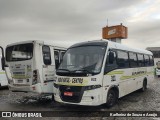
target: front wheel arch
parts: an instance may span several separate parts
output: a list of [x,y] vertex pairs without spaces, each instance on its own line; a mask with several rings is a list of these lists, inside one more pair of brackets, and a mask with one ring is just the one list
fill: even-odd
[[114,106],[116,103],[119,97],[119,90],[117,86],[115,86],[111,87],[108,91],[108,92],[106,100],[105,106],[109,108]]

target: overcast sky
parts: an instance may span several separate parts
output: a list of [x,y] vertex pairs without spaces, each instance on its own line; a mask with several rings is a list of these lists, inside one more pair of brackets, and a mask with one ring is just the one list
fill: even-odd
[[0,0],[0,45],[5,46],[8,44],[18,41],[35,40],[42,40],[51,41],[69,46],[77,42],[99,39],[101,39],[102,28],[107,25],[107,19],[109,20],[108,25],[116,25],[121,23],[128,27],[128,33],[129,31],[128,39],[124,39],[122,43],[132,47],[143,48],[154,46],[160,47],[160,0]]

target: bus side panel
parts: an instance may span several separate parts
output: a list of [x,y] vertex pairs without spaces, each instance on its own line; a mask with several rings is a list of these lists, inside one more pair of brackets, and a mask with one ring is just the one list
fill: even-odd
[[143,84],[144,77],[145,78],[147,78],[147,83],[149,84],[154,79],[153,72],[153,67],[145,67],[141,68],[134,68],[118,69],[114,70],[110,72],[105,75],[104,74],[103,83],[104,88],[103,97],[104,95],[103,101],[105,101],[107,97],[107,94],[108,90],[114,86],[117,86],[119,90],[119,98],[128,94],[141,88],[142,88]]
[[148,70],[147,76],[148,74],[147,78],[148,76],[148,82],[147,80],[148,84],[151,84],[153,82],[154,78],[154,66],[150,66],[152,67],[148,67],[147,72]]
[[11,72],[9,68],[10,67],[5,67],[5,70],[6,76],[9,82],[10,80],[11,82],[12,78]]
[[53,93],[53,84],[55,73],[55,66],[54,65],[50,65],[48,66],[43,66],[43,80],[44,80],[42,84],[43,90],[44,93],[50,92],[48,93]]
[[147,71],[145,72],[147,73],[140,75],[142,76],[137,77],[136,81],[137,87],[137,89],[139,89],[143,87],[143,82],[146,78],[147,80],[147,84],[149,84],[153,82],[154,78],[154,67],[150,66],[152,67],[144,67],[140,69]]
[[[123,96],[133,91],[134,91],[135,87],[135,82],[131,76],[132,72],[132,69],[117,69],[115,70],[114,70],[108,73],[104,76],[104,85],[108,85],[109,87],[116,86],[118,87],[119,91],[119,97]],[[105,80],[106,79],[108,80]],[[129,86],[131,87],[128,87]]]
[[0,70],[0,86],[7,86],[8,84],[7,78],[5,72],[2,70]]
[[[50,50],[51,60],[51,64],[49,65],[45,65],[42,59],[42,85],[43,93],[53,93],[53,83],[55,75],[55,68],[56,70],[55,65],[54,52],[54,48],[50,46]],[[43,60],[43,55],[42,58]]]
[[[31,91],[36,93],[40,93],[41,95],[42,91],[42,84],[41,83],[43,82],[43,78],[42,73],[43,75],[42,66],[43,59],[42,56],[42,45],[40,44],[35,43],[34,45],[34,49],[33,53],[35,57],[33,58],[32,67],[32,73],[34,70],[38,70],[38,83],[37,84],[33,84],[31,87]],[[32,80],[33,82],[33,77]]]

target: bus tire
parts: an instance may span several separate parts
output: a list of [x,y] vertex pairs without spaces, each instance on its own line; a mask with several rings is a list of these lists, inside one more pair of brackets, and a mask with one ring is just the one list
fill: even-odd
[[117,101],[118,98],[117,93],[115,90],[111,89],[111,91],[110,89],[107,96],[107,100],[105,105],[107,105],[105,106],[109,108],[114,106]]
[[53,93],[51,98],[53,102],[55,101],[54,96],[54,95]]
[[140,88],[141,92],[142,92],[146,91],[147,87],[147,80],[145,80],[147,79],[143,80],[143,85],[141,89]]

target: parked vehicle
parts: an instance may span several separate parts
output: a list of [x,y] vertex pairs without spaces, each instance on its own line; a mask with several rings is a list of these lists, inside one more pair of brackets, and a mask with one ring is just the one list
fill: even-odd
[[159,78],[160,74],[160,62],[159,60],[156,64],[156,74]]
[[152,53],[150,51],[137,49],[128,47],[118,43],[105,40],[99,40],[97,41],[92,41],[80,43],[74,45],[69,48],[63,56],[63,60],[58,68],[56,72],[57,76],[56,82],[54,84],[54,96],[56,101],[63,103],[81,105],[86,105],[95,106],[105,104],[109,107],[111,107],[115,104],[118,99],[130,93],[139,89],[145,91],[148,85],[154,78],[154,62]]
[[55,79],[55,73],[56,69],[58,66],[66,50],[66,48],[59,46],[55,46],[54,43],[52,45],[49,43],[42,41],[38,41],[34,40],[32,41],[27,41],[19,42],[8,45],[7,44],[6,50],[5,57],[6,55],[5,69],[7,76],[9,84],[9,89],[14,92],[30,92],[47,95],[48,94],[53,94],[53,83]]
[[2,56],[0,56],[0,87],[3,87],[8,86],[8,81],[4,70],[2,70],[2,61],[1,63]]

